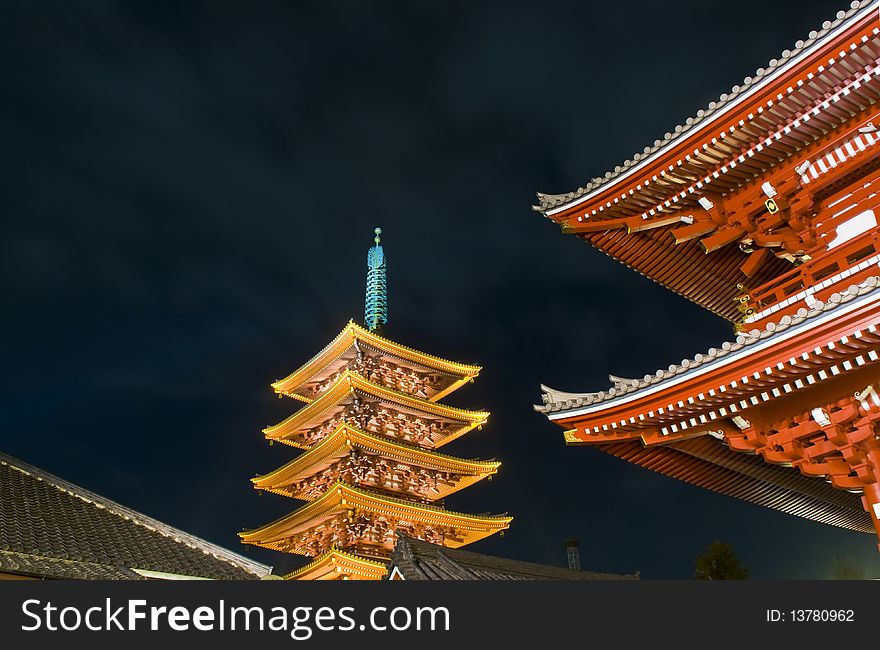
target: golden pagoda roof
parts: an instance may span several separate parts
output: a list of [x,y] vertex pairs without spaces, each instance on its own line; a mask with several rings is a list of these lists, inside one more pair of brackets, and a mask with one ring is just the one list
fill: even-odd
[[253,530],[238,533],[243,542],[281,551],[286,538],[319,525],[328,519],[349,509],[355,509],[392,519],[411,521],[455,528],[462,536],[462,540],[450,539],[446,543],[454,549],[507,529],[513,517],[505,515],[472,515],[383,495],[338,481],[332,485],[322,496],[280,519]]
[[435,401],[452,392],[478,375],[481,370],[481,366],[457,363],[404,346],[374,333],[350,320],[340,333],[322,350],[302,366],[286,377],[271,384],[276,393],[286,395],[307,403],[313,398],[300,392],[302,387],[338,359],[359,342],[378,349],[388,354],[426,369],[460,377],[431,397],[429,401]]
[[376,580],[384,578],[387,573],[387,565],[383,562],[343,551],[335,547],[331,547],[330,549],[307,564],[283,576],[287,580]]
[[439,499],[475,483],[496,472],[501,463],[497,461],[469,460],[428,450],[383,436],[372,434],[344,422],[328,437],[285,465],[269,473],[250,479],[257,489],[290,496],[289,491],[284,489],[296,482],[322,471],[354,448],[373,452],[385,457],[432,470],[464,475],[454,486],[444,486],[432,499]]
[[489,416],[488,412],[467,410],[436,403],[417,397],[371,382],[355,372],[347,370],[334,381],[333,385],[316,399],[281,422],[263,429],[263,432],[268,439],[304,449],[311,447],[292,439],[298,431],[328,410],[337,406],[350,395],[358,391],[415,412],[462,423],[462,427],[437,442],[435,446],[440,447],[470,430],[485,423]]

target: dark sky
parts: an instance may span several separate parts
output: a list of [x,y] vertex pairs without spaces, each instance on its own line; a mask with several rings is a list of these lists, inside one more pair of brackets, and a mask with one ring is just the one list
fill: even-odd
[[508,535],[479,543],[473,550],[549,563],[564,563],[564,538],[580,537],[585,569],[640,572],[648,579],[692,576],[694,559],[712,539],[730,541],[757,578],[825,577],[835,557],[845,557],[880,576],[875,538],[817,524],[710,493],[585,448],[565,448],[559,428],[531,410],[542,382],[564,390],[603,390],[609,372],[637,377],[732,338],[730,325],[593,250],[530,210],[535,191],[565,192],[627,159],[845,7],[829,0],[710,2],[326,2],[7,2],[0,4],[0,127],[3,236],[0,240],[2,308],[2,447],[5,451],[187,531],[286,569],[294,565],[289,557],[240,546],[235,533],[283,515],[298,502],[255,494],[247,479],[289,461],[295,449],[267,445],[259,429],[292,413],[294,401],[276,399],[268,385],[306,361],[362,311],[366,251],[375,225],[382,225],[389,264],[391,319],[388,334],[406,345],[485,367],[478,381],[448,398],[450,403],[494,412],[488,426],[450,445],[449,453],[503,459],[500,476],[448,499],[455,510],[511,512],[516,518]]

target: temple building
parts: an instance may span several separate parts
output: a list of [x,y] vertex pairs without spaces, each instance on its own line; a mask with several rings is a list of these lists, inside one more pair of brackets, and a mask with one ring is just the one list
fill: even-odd
[[374,246],[369,249],[365,314],[366,328],[351,321],[320,353],[289,375],[271,385],[280,398],[288,397],[304,405],[285,420],[263,430],[267,440],[306,450],[284,466],[252,480],[255,488],[306,502],[289,515],[254,530],[239,533],[243,542],[311,558],[311,562],[287,575],[287,579],[380,579],[386,576],[389,557],[400,534],[443,547],[458,548],[508,528],[511,516],[469,515],[444,508],[444,498],[498,472],[499,461],[468,460],[443,453],[439,449],[487,421],[489,413],[446,406],[438,401],[477,377],[480,367],[445,360],[401,345],[379,334],[388,321],[386,261],[377,228]]
[[880,268],[880,190],[880,33],[876,0],[856,2],[767,65],[626,162],[567,195],[539,195],[538,212],[607,255],[732,323],[734,339],[639,378],[610,377],[611,386],[594,392],[564,392],[543,386],[543,404],[535,407],[562,428],[568,445],[592,445],[622,459],[709,489],[820,522],[880,535]]

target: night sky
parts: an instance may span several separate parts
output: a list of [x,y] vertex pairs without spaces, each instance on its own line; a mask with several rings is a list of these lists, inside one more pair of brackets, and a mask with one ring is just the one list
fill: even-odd
[[450,404],[493,411],[488,425],[443,449],[455,455],[503,459],[500,475],[449,498],[446,505],[465,512],[508,511],[516,517],[509,532],[470,547],[481,552],[563,565],[565,537],[579,537],[584,569],[640,573],[645,578],[688,578],[696,556],[714,539],[730,541],[755,578],[827,577],[834,557],[850,559],[871,576],[880,576],[876,538],[814,523],[695,488],[589,449],[564,447],[561,429],[533,411],[541,383],[572,392],[605,389],[608,373],[638,377],[732,339],[732,326],[608,258],[531,211],[535,192],[566,192],[622,162],[845,8],[843,1],[637,2],[200,2],[47,2],[7,0],[0,5],[0,183],[3,225],[1,252],[2,450],[158,519],[287,571],[300,559],[240,545],[236,533],[288,513],[298,502],[254,492],[248,478],[286,463],[297,450],[267,443],[259,430],[288,416],[298,403],[275,398],[269,386],[318,352],[352,318],[362,318],[366,250],[378,224],[389,261],[390,337],[412,347],[484,368],[477,382],[446,398]]

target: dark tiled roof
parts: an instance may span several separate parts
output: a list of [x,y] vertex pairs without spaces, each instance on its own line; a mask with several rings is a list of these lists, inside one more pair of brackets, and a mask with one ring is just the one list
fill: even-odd
[[256,579],[268,573],[270,568],[127,508],[0,452],[0,572],[49,578],[111,579],[140,579],[134,569],[215,579]]
[[571,570],[559,567],[496,557],[459,549],[450,549],[400,535],[391,557],[390,575],[397,569],[405,580],[637,580],[639,574],[623,575]]

